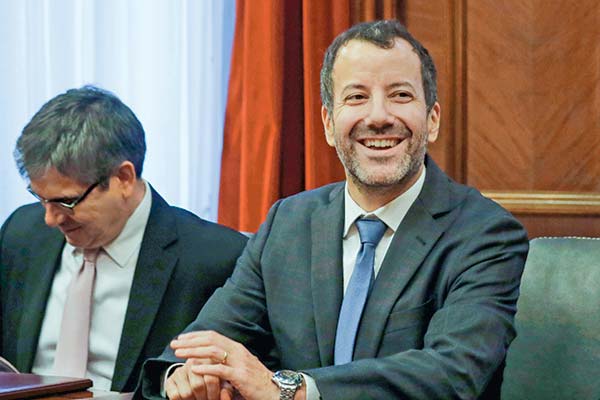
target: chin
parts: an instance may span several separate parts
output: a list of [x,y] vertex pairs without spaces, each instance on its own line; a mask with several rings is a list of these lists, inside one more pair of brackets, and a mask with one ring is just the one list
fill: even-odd
[[355,181],[366,188],[377,189],[389,189],[399,186],[403,186],[415,178],[420,168],[413,168],[409,165],[404,165],[399,168],[387,169],[368,173],[363,170],[356,171],[353,175]]
[[67,235],[66,237],[66,241],[71,245],[75,247],[83,248],[84,247],[83,244],[84,244],[82,241],[68,237]]
[[408,172],[404,169],[401,170],[395,169],[394,170],[380,171],[365,173],[367,172],[362,171],[362,173],[359,171],[357,178],[363,185],[375,187],[387,187],[396,185],[403,182],[407,180]]
[[88,248],[90,247],[89,242],[91,241],[87,238],[79,236],[81,235],[74,236],[76,235],[65,235],[65,238],[67,242],[71,245],[75,247],[82,248]]

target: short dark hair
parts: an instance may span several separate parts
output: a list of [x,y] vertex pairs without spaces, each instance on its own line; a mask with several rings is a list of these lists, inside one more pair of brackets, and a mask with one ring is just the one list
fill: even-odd
[[141,177],[146,149],[144,129],[134,113],[112,93],[94,86],[87,85],[77,89],[72,89],[55,97],[44,104],[25,127],[17,141],[14,156],[21,176],[27,180],[40,177],[50,168],[54,168],[62,174],[85,184],[91,184],[109,177],[123,161],[129,161],[134,164],[137,177]]
[[323,64],[320,75],[321,101],[330,114],[333,107],[333,82],[332,73],[337,54],[340,48],[352,40],[360,40],[372,43],[381,48],[389,49],[394,46],[396,37],[408,41],[418,55],[421,62],[421,73],[427,111],[431,110],[437,99],[436,69],[433,60],[426,48],[407,31],[406,27],[396,20],[380,20],[357,24],[336,37],[325,53]]

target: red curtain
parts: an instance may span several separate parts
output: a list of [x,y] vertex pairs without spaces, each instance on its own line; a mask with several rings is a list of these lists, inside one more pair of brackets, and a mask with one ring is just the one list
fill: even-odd
[[254,232],[264,219],[269,208],[278,199],[308,189],[344,179],[343,169],[335,153],[325,142],[320,113],[319,74],[324,53],[333,38],[356,22],[380,18],[398,18],[401,13],[401,2],[390,0],[299,0],[295,1],[263,0],[237,0],[236,29],[234,40],[225,126],[219,202],[219,222],[238,230]]

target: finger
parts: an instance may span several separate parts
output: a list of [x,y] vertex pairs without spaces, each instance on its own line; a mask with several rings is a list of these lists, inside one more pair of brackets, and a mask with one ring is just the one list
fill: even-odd
[[177,348],[175,351],[175,356],[179,358],[188,358],[207,359],[211,360],[211,363],[225,363],[229,356],[229,352],[219,347],[215,346],[202,346],[200,347],[193,347]]
[[227,365],[223,364],[197,364],[190,367],[192,373],[200,375],[212,375],[218,377],[222,380],[232,382],[235,384],[235,369]]
[[193,332],[189,334],[182,334],[171,342],[171,347],[176,348],[186,347],[205,346],[215,345],[226,349],[236,342],[214,331],[199,331],[197,332]]
[[181,398],[177,389],[176,383],[171,379],[168,379],[165,383],[165,393],[168,399],[173,400],[181,400]]
[[220,393],[220,400],[234,400],[235,396],[235,390],[232,385],[228,382],[224,382],[221,386]]
[[179,338],[173,339],[170,343],[170,347],[174,349],[181,348],[189,347],[206,346],[212,344],[203,336],[197,336],[193,337],[180,339]]
[[208,335],[206,333],[209,331],[197,331],[183,334],[181,334],[172,340],[171,339],[170,346],[173,348],[187,347],[202,346],[210,345],[211,343]]
[[192,374],[185,365],[176,369],[173,374],[169,377],[166,383],[165,388],[166,393],[169,399],[174,400],[181,400],[194,399],[193,392],[188,379],[188,374]]
[[220,396],[220,400],[233,400],[233,392],[230,392],[226,389],[222,388],[221,391]]
[[221,381],[218,377],[210,375],[204,375],[204,377],[206,388],[207,400],[220,400]]
[[205,380],[203,376],[198,374],[193,373],[189,367],[187,370],[187,378],[189,382],[190,387],[196,400],[204,400],[208,399]]
[[177,339],[187,339],[194,338],[205,337],[212,334],[220,335],[218,332],[210,330],[205,330],[201,331],[194,331],[182,333],[177,336]]

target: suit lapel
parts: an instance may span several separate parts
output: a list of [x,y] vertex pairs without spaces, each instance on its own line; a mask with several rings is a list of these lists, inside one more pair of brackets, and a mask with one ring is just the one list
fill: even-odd
[[137,263],[133,281],[113,377],[112,390],[120,391],[126,383],[142,351],[144,345],[150,333],[150,329],[157,314],[172,273],[178,259],[177,255],[166,250],[167,246],[177,240],[177,230],[168,205],[152,188],[152,204]]
[[42,226],[39,231],[45,232],[45,238],[39,243],[39,247],[45,250],[42,252],[32,251],[32,258],[27,268],[23,298],[23,310],[39,310],[35,312],[25,312],[16,317],[21,319],[17,339],[17,358],[16,367],[22,371],[30,371],[33,365],[35,355],[37,351],[39,336],[48,298],[55,273],[59,266],[63,247],[65,242],[64,237],[59,230]]
[[344,213],[343,198],[343,183],[332,190],[329,196],[330,202],[313,213],[311,221],[311,280],[316,330],[321,366],[333,365],[333,352],[337,322],[337,317],[341,306],[343,290],[342,245],[343,217]]
[[420,194],[400,225],[387,252],[365,308],[358,333],[354,359],[376,357],[379,346],[390,311],[419,267],[425,259],[446,228],[447,221],[439,217],[454,208],[457,202],[451,199],[452,188],[447,177],[428,156],[426,160],[427,170],[426,181]]

